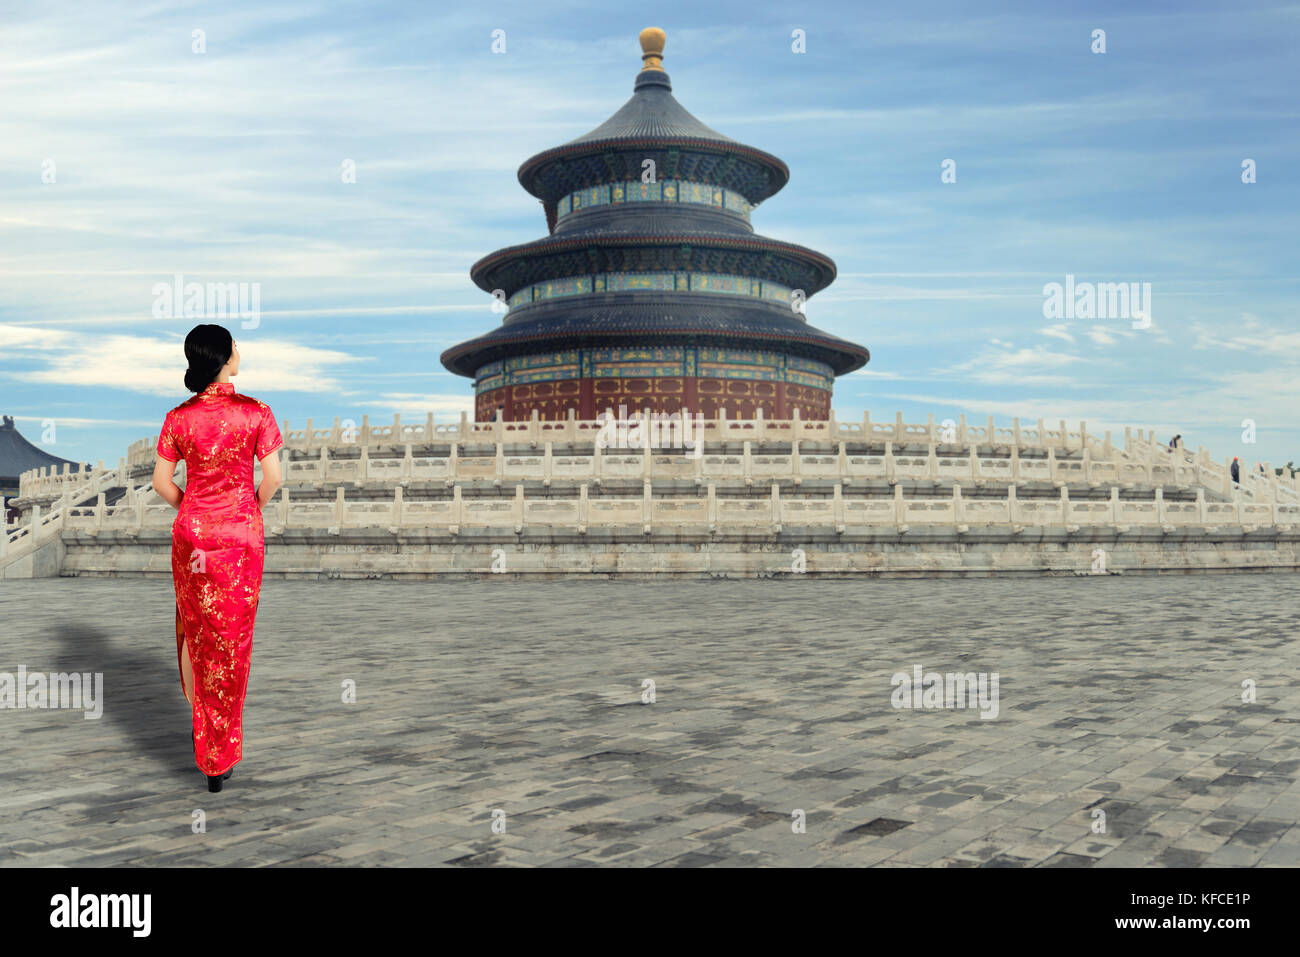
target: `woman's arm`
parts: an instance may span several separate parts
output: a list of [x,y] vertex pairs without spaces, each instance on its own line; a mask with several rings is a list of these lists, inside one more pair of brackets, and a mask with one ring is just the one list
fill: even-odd
[[278,450],[268,454],[259,460],[262,472],[262,480],[257,490],[257,497],[259,508],[264,508],[279,489],[282,483],[282,476]]
[[158,454],[156,461],[152,482],[153,488],[158,495],[174,508],[179,508],[184,493],[174,481],[173,476],[178,463],[169,460]]

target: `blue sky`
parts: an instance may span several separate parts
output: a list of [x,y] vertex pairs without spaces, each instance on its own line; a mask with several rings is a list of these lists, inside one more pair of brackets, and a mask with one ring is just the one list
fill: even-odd
[[[270,403],[280,421],[449,416],[471,407],[471,382],[442,370],[440,351],[501,321],[467,271],[485,253],[546,234],[542,208],[514,179],[521,161],[592,129],[627,101],[640,63],[637,31],[652,24],[668,31],[665,64],[680,102],[710,127],[786,160],[792,181],[752,214],[756,232],[819,249],[838,263],[839,279],[807,304],[811,323],[871,348],[868,369],[837,380],[834,404],[840,418],[947,417],[1087,420],[1089,430],[1142,425],[1244,460],[1299,461],[1300,249],[1300,5],[1280,3],[657,3],[645,14],[630,6],[579,3],[0,3],[0,129],[0,408],[35,442],[46,419],[56,422],[55,455],[114,463],[131,441],[156,433],[167,409],[184,400],[182,342],[194,319],[154,317],[154,286],[180,273],[187,281],[260,283],[261,320],[256,330],[231,327],[244,357],[236,388]],[[1079,281],[1152,283],[1151,328],[1121,320],[1045,320],[1043,287],[1070,274]],[[1257,183],[1241,183],[1242,160],[1256,161]],[[806,31],[807,53],[791,52],[792,30]],[[1106,30],[1106,53],[1091,53],[1093,29]],[[956,161],[956,183],[939,181],[944,159]],[[490,52],[495,29],[506,31],[506,54]],[[1256,421],[1256,444],[1241,441],[1245,418]],[[192,53],[193,30],[204,30],[206,53]],[[346,159],[356,162],[356,183],[340,181]]]

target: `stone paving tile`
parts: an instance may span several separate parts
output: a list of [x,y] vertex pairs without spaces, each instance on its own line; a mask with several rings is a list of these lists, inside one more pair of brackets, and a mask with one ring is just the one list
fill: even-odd
[[[802,866],[1110,867],[1295,866],[1300,863],[1300,672],[1295,634],[1300,615],[1300,579],[1277,576],[1106,578],[1101,580],[524,582],[267,581],[263,587],[246,714],[246,756],[222,794],[208,794],[187,750],[188,711],[176,682],[170,580],[61,579],[0,584],[7,626],[0,671],[104,673],[104,717],[90,721],[74,710],[0,709],[0,865],[184,866],[709,867]],[[982,720],[976,710],[893,708],[891,676],[918,665],[926,672],[999,672],[999,717]],[[641,704],[643,679],[656,680],[656,703]],[[1256,681],[1258,701],[1241,703],[1243,679]],[[357,703],[342,704],[342,682],[356,682]],[[506,833],[493,833],[493,810],[505,811]],[[803,811],[806,833],[791,829],[795,809]],[[1105,812],[1105,832],[1093,833],[1096,808]],[[190,830],[199,809],[207,830]]]

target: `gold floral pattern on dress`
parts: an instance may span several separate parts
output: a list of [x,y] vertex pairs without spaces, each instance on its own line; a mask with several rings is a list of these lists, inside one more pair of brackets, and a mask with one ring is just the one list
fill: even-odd
[[177,607],[176,626],[178,667],[183,649],[188,646],[194,677],[192,717],[196,763],[206,775],[223,774],[242,758],[242,714],[250,667],[251,647],[264,563],[263,518],[254,487],[254,462],[279,449],[284,443],[269,405],[234,391],[233,382],[216,382],[166,414],[156,452],[168,461],[186,460],[186,488],[172,530],[172,565]]

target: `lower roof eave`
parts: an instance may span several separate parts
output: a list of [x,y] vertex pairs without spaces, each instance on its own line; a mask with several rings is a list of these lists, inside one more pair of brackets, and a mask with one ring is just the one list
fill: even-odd
[[815,337],[803,337],[756,332],[730,335],[713,330],[671,330],[649,328],[602,331],[596,330],[568,333],[545,332],[504,338],[490,334],[452,347],[441,354],[440,361],[449,372],[474,379],[477,371],[484,364],[514,355],[529,353],[540,344],[549,342],[560,348],[580,347],[586,340],[620,340],[644,343],[668,340],[688,340],[695,343],[715,343],[733,346],[760,343],[770,348],[786,345],[785,351],[812,353],[813,357],[830,365],[836,377],[847,374],[866,366],[870,359],[870,350]]

